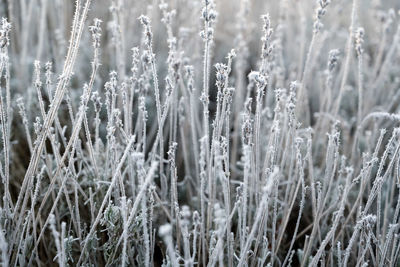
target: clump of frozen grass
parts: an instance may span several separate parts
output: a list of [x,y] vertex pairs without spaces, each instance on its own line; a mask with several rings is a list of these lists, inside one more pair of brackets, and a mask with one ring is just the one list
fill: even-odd
[[[64,1],[22,1],[17,5],[10,1],[0,8],[0,15],[6,17],[0,24],[0,196],[0,263],[5,266],[43,265],[78,266],[217,266],[398,266],[400,254],[400,183],[399,102],[399,20],[392,1],[374,3],[368,11],[361,0],[339,3],[327,0],[307,1],[300,3],[253,1],[230,2],[209,0],[178,2],[160,1],[157,6],[135,1],[112,0],[108,10],[99,2],[76,0],[74,5]],[[87,17],[98,17],[89,26],[86,22]],[[102,34],[102,25],[107,25],[108,33]]]

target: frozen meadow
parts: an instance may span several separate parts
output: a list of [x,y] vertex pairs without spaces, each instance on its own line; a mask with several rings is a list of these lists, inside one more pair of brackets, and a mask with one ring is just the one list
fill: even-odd
[[229,266],[251,267],[262,266],[358,266],[400,266],[400,1],[390,0],[120,0],[1,0],[0,5],[0,178],[0,266]]

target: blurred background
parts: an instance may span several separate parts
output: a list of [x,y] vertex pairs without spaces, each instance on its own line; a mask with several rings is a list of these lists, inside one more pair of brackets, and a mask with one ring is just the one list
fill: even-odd
[[[228,52],[237,45],[237,36],[242,30],[248,47],[247,58],[248,69],[254,69],[259,56],[261,32],[262,28],[260,16],[269,12],[271,17],[272,27],[284,33],[282,45],[284,63],[288,70],[300,64],[293,59],[303,59],[307,48],[307,43],[301,47],[302,38],[311,39],[316,0],[287,0],[275,1],[253,0],[216,0],[218,15],[213,53],[213,63],[222,61]],[[31,82],[30,74],[35,60],[56,62],[54,73],[60,70],[67,48],[73,15],[75,0],[2,0],[0,6],[0,16],[9,18],[12,24],[11,47],[11,57],[14,74],[14,91],[24,93]],[[130,52],[132,47],[139,46],[142,30],[137,19],[142,13],[151,17],[154,33],[154,51],[159,62],[165,61],[168,51],[166,30],[161,21],[160,0],[93,0],[86,27],[92,23],[92,19],[96,17],[102,20],[103,33],[102,42],[105,46],[102,53],[103,66],[100,77],[105,79],[111,69],[118,69],[115,49],[108,49],[116,43],[112,28],[118,25],[122,38],[121,55],[125,62],[125,71],[129,72]],[[173,28],[175,36],[179,37],[183,49],[187,55],[195,55],[191,64],[201,64],[202,44],[199,34],[203,24],[200,18],[203,2],[199,0],[167,0],[168,9],[176,9],[176,16],[173,20]],[[350,20],[351,0],[335,0],[330,4],[324,19],[324,31],[331,32],[326,37],[322,46],[327,50],[333,48],[344,49]],[[382,29],[381,25],[391,7],[395,13],[400,7],[400,0],[360,0],[357,25],[366,28],[366,38],[378,41]],[[90,69],[86,66],[91,54],[89,30],[85,30],[81,48],[75,70],[75,80],[85,80]],[[113,12],[115,8],[120,15],[121,21],[116,21]],[[157,64],[162,68],[166,64]],[[166,70],[159,69],[161,74]],[[374,41],[367,44],[374,45]],[[275,28],[279,24],[280,29]]]

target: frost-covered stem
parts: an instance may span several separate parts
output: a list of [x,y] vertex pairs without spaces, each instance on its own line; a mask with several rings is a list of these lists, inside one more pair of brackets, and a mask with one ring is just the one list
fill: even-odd
[[342,79],[340,85],[339,93],[336,99],[336,101],[333,113],[334,117],[337,117],[340,107],[342,95],[343,95],[349,72],[350,67],[350,63],[352,52],[352,47],[354,36],[354,32],[356,20],[356,14],[358,7],[358,0],[353,0],[352,5],[351,20],[349,30],[349,35],[347,40],[346,49],[346,56],[344,61],[343,74]]
[[[141,216],[143,232],[144,254],[144,265],[145,267],[149,267],[150,265],[150,237],[148,225],[148,216],[147,201],[147,197],[143,197],[141,200]],[[144,186],[145,181],[146,177],[146,173],[143,166],[144,162],[144,154],[143,154],[142,158],[137,161],[138,171],[139,180],[140,184],[140,187]],[[128,223],[126,228],[124,228],[124,240],[126,235],[129,235],[125,232],[128,231],[129,224]]]
[[330,4],[330,0],[317,0],[317,5],[315,18],[313,26],[313,33],[307,54],[305,63],[303,71],[301,78],[301,82],[298,94],[298,101],[301,102],[297,106],[297,110],[300,114],[306,116],[306,124],[309,125],[310,123],[310,112],[308,102],[307,82],[312,69],[312,64],[313,52],[314,52],[317,39],[323,25],[321,21],[326,12],[326,7]]
[[[92,73],[90,81],[91,81],[90,85],[93,87],[95,75],[96,75],[98,67],[100,66],[100,62],[99,58],[100,54],[100,46],[101,32],[102,30],[100,26],[102,21],[96,18],[93,21],[93,25],[89,27],[89,29],[92,35],[92,45],[94,50],[93,54],[92,69]],[[99,171],[96,162],[95,157],[95,153],[92,142],[86,113],[85,111],[84,118],[84,125],[86,137],[88,144],[89,153],[94,167],[95,175],[99,178]],[[97,103],[101,101],[99,99],[95,99],[91,98],[96,101],[97,101],[95,105],[96,117],[95,126],[96,124],[96,134],[95,138],[98,138],[98,128],[99,120],[98,116],[101,108],[99,103]],[[89,88],[88,95],[88,99],[91,95],[91,88]],[[95,139],[96,145],[98,147],[98,139]],[[98,153],[98,149],[96,152]]]
[[[80,217],[79,204],[79,199],[77,185],[77,181],[74,181],[74,187],[73,185],[74,191],[74,197],[75,201],[74,206],[75,204],[75,210],[76,220],[75,225],[77,229],[78,233],[77,234],[80,242],[81,241],[82,241],[81,221]],[[66,191],[65,189],[64,191]]]
[[85,112],[84,119],[84,128],[86,136],[87,141],[87,145],[89,152],[90,157],[93,165],[94,172],[97,178],[98,176],[99,178],[99,171],[97,165],[95,156],[95,152],[93,146],[91,138],[90,130],[89,128],[88,121],[86,113]]
[[[220,179],[220,183],[222,184],[222,188],[224,201],[224,209],[226,221],[224,221],[225,227],[222,233],[220,238],[224,239],[223,238],[226,233],[226,239],[227,247],[229,247],[231,241],[229,237],[231,232],[231,218],[230,214],[231,210],[230,197],[230,179],[227,165],[229,164],[228,152],[229,150],[228,145],[228,141],[224,138],[220,146],[222,151],[222,155],[217,154],[217,172]],[[228,258],[228,262],[231,261],[232,256],[229,249],[227,254]]]
[[[10,141],[11,135],[12,118],[13,112],[12,108],[11,89],[11,79],[10,81],[11,70],[10,65],[11,65],[9,60],[6,61],[5,70],[5,92],[6,108],[7,124],[8,138],[9,138],[8,142],[10,147],[8,149],[10,154],[11,148]],[[11,201],[11,206],[13,206],[13,204]]]
[[312,37],[307,54],[303,72],[298,93],[298,99],[299,103],[297,107],[299,113],[298,114],[300,118],[304,117],[301,115],[305,114],[306,123],[309,124],[309,122],[310,118],[308,118],[309,114],[308,99],[308,93],[306,87],[306,83],[311,71],[311,67],[312,51],[313,51],[315,46],[316,38],[317,33],[314,32],[312,36]]
[[199,250],[199,257],[198,262],[203,261],[203,264],[206,264],[206,236],[205,238],[206,213],[205,215],[206,209],[205,205],[206,201],[205,196],[205,192],[207,173],[206,165],[207,159],[206,152],[207,154],[207,141],[204,136],[200,141],[200,157],[199,161],[200,171],[200,213],[201,220],[200,231],[201,246],[198,247],[201,248],[201,251]]
[[[229,74],[231,70],[231,65],[233,56],[231,54],[228,56],[229,60],[228,65],[220,64],[216,64],[217,73],[216,76],[216,85],[218,89],[216,118],[214,119],[213,126],[213,130],[212,135],[211,144],[209,176],[209,186],[210,190],[209,197],[211,199],[210,203],[208,207],[208,217],[207,228],[210,223],[211,215],[210,217],[212,207],[216,197],[216,193],[217,177],[221,174],[217,173],[222,165],[217,158],[220,157],[219,148],[220,150],[221,135],[224,115],[229,95],[227,85],[228,87],[228,80]],[[225,189],[224,196],[227,195],[226,191]]]
[[196,172],[196,176],[199,176],[200,171],[199,166],[199,161],[198,157],[199,157],[198,139],[196,131],[196,126],[195,113],[196,115],[195,107],[195,103],[194,94],[190,94],[190,119],[191,123],[190,123],[192,138],[192,142],[194,154],[195,164]]
[[322,203],[320,206],[321,210],[325,207],[327,199],[330,194],[334,177],[337,167],[338,163],[340,138],[340,134],[335,128],[335,124],[333,127],[332,133],[328,135],[328,145],[326,157],[326,165],[325,170],[324,181],[329,181],[323,183],[323,190],[322,192],[324,197]]
[[[175,155],[177,147],[178,144],[175,142],[170,145],[170,147],[168,153],[170,165],[170,170],[171,176],[170,174],[171,184],[170,194],[171,198],[171,216],[174,216],[175,212],[175,207],[178,203],[177,181],[177,172],[175,162]],[[177,213],[176,216],[178,216]]]
[[188,236],[185,236],[184,234],[183,239],[184,247],[184,251],[185,267],[188,267],[193,266],[192,260],[190,256],[190,245]]
[[313,172],[313,168],[312,149],[312,135],[310,131],[308,138],[307,139],[307,155],[308,153],[307,160],[308,164],[310,181],[311,185],[310,184],[311,190],[311,194],[312,210],[314,219],[317,211],[316,195],[315,188],[315,181]]
[[[230,112],[229,109],[230,103],[232,100],[232,95],[235,88],[228,88],[229,82],[229,76],[231,72],[232,67],[232,61],[236,54],[234,50],[231,50],[227,57],[228,61],[227,65],[219,64],[215,66],[220,66],[220,70],[218,71],[221,76],[217,73],[217,85],[220,84],[222,96],[222,106],[218,105],[220,113],[216,113],[216,129],[217,129],[215,137],[221,136],[222,130],[223,125],[225,117]],[[218,78],[223,78],[219,80]]]
[[319,186],[318,190],[317,203],[318,203],[316,216],[315,216],[313,225],[311,234],[310,235],[307,242],[305,242],[304,247],[305,245],[304,251],[305,251],[302,256],[302,259],[301,266],[304,267],[308,260],[309,253],[311,252],[311,246],[312,248],[314,238],[318,231],[319,226],[319,222],[321,217],[322,216],[320,211],[321,207],[321,189]]
[[[254,185],[258,188],[260,181],[259,177],[260,173],[260,169],[261,161],[260,157],[262,144],[261,146],[260,142],[261,120],[261,116],[263,101],[265,92],[264,91],[266,86],[265,82],[265,76],[264,78],[261,74],[255,79],[259,78],[258,79],[258,82],[256,79],[257,86],[256,108],[255,112],[254,133],[254,139],[255,167],[254,165],[255,170],[254,177],[255,183]],[[257,198],[255,202],[258,202]]]
[[[196,114],[197,114],[196,105],[197,105],[196,100],[196,93],[194,85],[195,85],[194,76],[194,70],[193,66],[185,66],[185,70],[187,78],[187,83],[186,87],[189,92],[189,103],[190,122],[190,126],[194,156],[196,172],[196,176],[197,178],[200,174],[199,161],[199,154],[198,135],[196,127],[197,127]],[[199,181],[196,182],[199,183]]]
[[[234,73],[237,78],[235,86],[237,92],[234,98],[233,110],[234,114],[239,114],[243,104],[245,95],[246,94],[245,90],[246,86],[245,76],[247,49],[247,41],[245,37],[246,26],[248,21],[246,16],[249,12],[249,0],[240,1],[240,9],[237,16],[237,27],[238,32],[237,37],[238,46],[237,44],[238,58],[234,65]],[[233,133],[234,133],[232,142],[231,165],[235,166],[236,164],[238,153],[240,141],[240,116],[234,116],[233,127]]]
[[139,19],[144,28],[144,32],[146,47],[149,53],[149,58],[151,66],[151,70],[153,78],[153,82],[155,97],[158,126],[158,130],[157,135],[158,138],[160,162],[159,171],[161,182],[161,191],[166,193],[168,187],[166,178],[163,172],[164,146],[163,124],[162,121],[162,112],[158,82],[157,68],[156,65],[155,56],[153,52],[153,34],[151,30],[150,19],[142,14]]
[[362,121],[363,111],[363,60],[363,49],[362,44],[364,40],[363,38],[364,34],[364,29],[360,28],[359,28],[356,33],[356,44],[355,48],[357,56],[358,62],[358,106],[357,121],[358,121],[357,125],[360,125],[361,119]]
[[58,262],[59,266],[63,267],[65,266],[63,261],[61,244],[60,243],[60,235],[58,231],[56,229],[56,223],[54,214],[50,214],[49,219],[50,217],[50,227],[52,232],[56,247],[57,255],[56,257]]
[[[204,0],[204,6],[202,12],[202,18],[204,21],[204,29],[200,34],[204,42],[203,75],[203,90],[201,96],[201,100],[203,103],[203,138],[205,138],[205,144],[206,166],[208,181],[208,185],[209,199],[207,217],[206,229],[205,233],[207,233],[211,223],[211,207],[213,207],[213,193],[215,189],[213,186],[215,182],[212,176],[212,169],[211,167],[213,159],[212,155],[210,153],[210,141],[209,118],[209,90],[210,68],[210,47],[213,41],[213,30],[212,25],[216,18],[216,13],[214,9],[213,1],[208,0]],[[203,250],[203,264],[205,264],[205,256],[206,252]]]
[[148,115],[146,108],[145,97],[140,97],[139,100],[139,105],[140,113],[142,120],[142,142],[142,152],[145,157],[146,154],[146,149],[147,131],[147,113]]
[[1,258],[1,262],[2,266],[7,267],[9,266],[9,258],[7,250],[8,245],[7,244],[6,238],[5,238],[3,229],[2,228],[0,223],[0,244]]
[[244,243],[246,237],[247,229],[246,231],[247,226],[248,200],[249,183],[249,179],[251,174],[251,149],[250,145],[245,145],[243,146],[244,160],[244,166],[243,197],[243,202],[241,206],[242,208],[242,212],[240,213],[242,218],[241,222],[242,226],[240,238],[240,242],[241,246],[245,244]]
[[126,256],[127,242],[128,237],[126,228],[128,227],[127,223],[127,205],[126,196],[122,196],[121,199],[121,210],[123,222],[123,230],[125,234],[123,236],[122,255],[121,262],[121,266],[124,267],[126,266],[127,258]]
[[339,240],[337,243],[337,266],[340,267],[342,266],[342,256],[341,243]]
[[[21,238],[18,238],[19,240],[16,252],[13,257],[11,260],[11,266],[16,265],[12,262],[15,261],[16,256],[15,255],[22,255],[24,258],[25,256],[25,252],[23,249],[21,254],[20,252],[22,247],[26,245],[27,242],[26,241],[27,235],[29,234],[27,230],[28,229],[30,228],[30,222],[31,222],[28,218],[24,223],[20,234]],[[27,213],[27,218],[33,217],[29,210]],[[37,251],[38,250],[34,251],[37,252]]]
[[100,127],[101,119],[100,121],[101,102],[100,103],[101,98],[99,96],[98,92],[96,91],[97,92],[93,92],[91,99],[93,101],[95,114],[94,122],[95,132],[94,140],[95,144],[94,151],[95,149],[95,155],[98,156],[99,156],[100,150],[100,141],[101,143],[100,134]]
[[[398,195],[397,200],[397,202],[395,210],[393,217],[393,223],[396,223],[399,218],[400,206],[400,195]],[[395,186],[397,187],[398,191],[400,191],[400,187],[399,185]],[[400,159],[397,160],[400,161]],[[398,173],[397,175],[399,175]]]
[[[296,240],[298,230],[300,225],[300,221],[302,216],[302,214],[304,207],[305,202],[306,188],[304,180],[304,170],[300,166],[300,170],[299,175],[302,182],[302,191],[301,198],[299,206],[299,211],[293,236],[286,256],[282,265],[283,266],[287,266],[284,264],[289,261],[292,254],[292,250],[294,243]],[[279,246],[277,246],[275,251],[279,252]]]
[[[21,117],[22,121],[23,124],[25,129],[25,133],[29,149],[29,150],[31,154],[33,150],[32,141],[31,135],[29,129],[28,120],[26,112],[25,104],[24,104],[22,96],[18,96],[16,100],[17,105],[19,109],[19,113]],[[0,168],[1,176],[4,177],[4,175],[1,166]]]
[[61,259],[62,265],[59,266],[65,266],[67,263],[66,253],[65,242],[66,227],[66,223],[63,221],[61,224],[61,241],[60,239],[61,247]]
[[123,20],[123,13],[121,1],[119,1],[116,4],[113,0],[109,9],[112,17],[112,28],[111,32],[113,40],[113,44],[115,51],[115,56],[116,66],[118,71],[118,75],[123,78],[125,77],[125,62],[124,58],[125,54],[125,45],[124,34],[120,34],[125,31]]
[[9,85],[10,81],[9,76],[9,61],[8,52],[9,38],[8,36],[11,29],[11,25],[4,17],[1,22],[1,31],[0,42],[1,46],[0,51],[0,82],[3,77],[3,73],[5,70],[6,102],[4,102],[3,94],[0,90],[0,100],[1,122],[1,127],[3,144],[4,162],[4,177],[3,181],[5,198],[4,199],[4,207],[7,211],[11,207],[12,209],[13,205],[9,190],[9,181],[10,177],[9,168],[10,158],[9,160],[10,146],[10,120],[10,104]]
[[271,265],[273,266],[275,261],[275,257],[277,253],[276,242],[277,217],[278,217],[277,213],[278,213],[277,209],[278,203],[277,204],[278,198],[278,183],[277,181],[274,185],[273,202],[273,208],[271,231]]
[[202,243],[201,242],[199,243],[197,242],[198,230],[200,224],[201,224],[198,212],[194,210],[193,215],[193,229],[192,233],[193,233],[192,249],[193,253],[192,254],[191,262],[195,262],[197,250],[201,247],[197,245]]
[[[396,215],[396,212],[397,204],[395,209],[393,210],[393,208],[392,207],[395,202],[394,195],[396,191],[396,179],[390,179],[388,186],[390,189],[390,193],[386,193],[384,205],[383,215],[382,234],[381,236],[385,236],[387,233],[388,227],[392,224],[388,224],[390,219],[388,215],[389,213],[389,209],[394,211],[393,214]],[[398,168],[399,158],[397,158],[394,168],[394,169],[393,173],[396,178],[396,174],[399,170]],[[396,224],[396,221],[394,220],[393,224]],[[395,219],[394,215],[392,219]]]
[[153,266],[154,257],[155,237],[155,230],[153,233],[153,229],[154,205],[154,190],[155,190],[153,186],[149,186],[148,190],[149,198],[149,215],[148,217],[149,225],[150,245],[150,266]]
[[[34,209],[38,195],[40,190],[42,178],[44,172],[46,168],[44,164],[41,170],[37,176],[37,179],[35,187],[33,193],[31,202],[31,206],[30,211],[32,218],[32,222],[36,221],[35,220],[35,216]],[[33,227],[33,231],[35,238],[36,236],[36,229],[37,228]],[[34,252],[37,253],[37,251]]]

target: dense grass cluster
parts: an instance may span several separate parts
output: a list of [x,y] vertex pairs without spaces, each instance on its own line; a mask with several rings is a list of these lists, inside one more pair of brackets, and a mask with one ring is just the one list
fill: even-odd
[[360,0],[283,0],[279,1],[223,0],[74,0],[2,0],[0,5],[0,114],[0,265],[5,266],[300,266],[400,266],[400,14],[398,1]]

